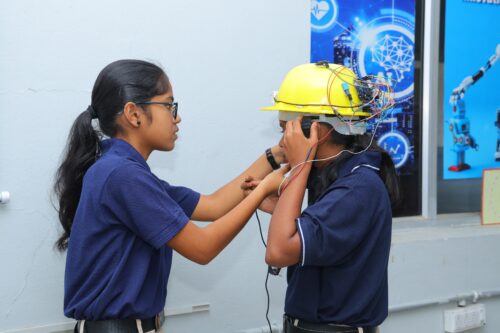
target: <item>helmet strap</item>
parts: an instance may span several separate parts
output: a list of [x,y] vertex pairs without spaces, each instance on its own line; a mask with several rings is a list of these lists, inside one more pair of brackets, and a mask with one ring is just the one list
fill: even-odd
[[318,114],[306,113],[283,111],[279,111],[279,121],[289,121],[294,120],[301,115],[305,117],[314,117],[313,121],[327,123],[331,125],[338,133],[345,135],[358,135],[365,134],[366,132],[367,123],[364,121],[360,121],[358,117],[354,117],[344,116],[342,120],[338,117],[333,115]]

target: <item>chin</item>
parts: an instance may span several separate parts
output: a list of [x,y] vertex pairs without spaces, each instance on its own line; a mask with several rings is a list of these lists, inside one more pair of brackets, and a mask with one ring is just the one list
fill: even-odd
[[175,143],[171,143],[173,144],[168,145],[165,150],[166,151],[170,151],[174,150],[175,146]]
[[166,152],[174,150],[175,146],[175,143],[171,143],[173,144],[162,145],[157,147],[156,150],[161,151],[166,151]]

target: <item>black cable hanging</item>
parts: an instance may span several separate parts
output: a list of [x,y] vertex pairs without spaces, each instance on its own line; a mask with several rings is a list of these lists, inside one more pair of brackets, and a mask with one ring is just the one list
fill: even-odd
[[[269,268],[266,272],[265,287],[266,295],[267,295],[266,316],[266,320],[268,324],[269,328],[269,332],[272,333],[272,327],[269,319],[270,301],[270,296],[268,287],[269,273]],[[267,249],[267,245],[264,239],[261,223],[259,216],[257,211],[255,211],[255,215],[257,219],[261,238],[263,244]]]

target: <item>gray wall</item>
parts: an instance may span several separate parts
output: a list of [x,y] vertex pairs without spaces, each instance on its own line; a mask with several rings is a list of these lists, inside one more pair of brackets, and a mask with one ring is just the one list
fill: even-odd
[[[153,154],[149,161],[154,173],[172,183],[185,185],[208,194],[238,174],[268,147],[278,142],[280,135],[276,114],[257,110],[271,103],[272,94],[289,68],[309,61],[309,4],[305,1],[267,0],[251,1],[64,1],[60,0],[38,1],[0,1],[0,191],[11,191],[11,204],[0,206],[0,261],[3,267],[0,277],[0,332],[24,327],[57,324],[65,321],[62,310],[64,257],[52,249],[58,231],[56,215],[50,203],[49,194],[54,172],[72,121],[89,105],[92,86],[99,71],[110,62],[122,58],[139,58],[161,63],[171,78],[182,121],[175,152]],[[171,325],[174,331],[188,332],[203,325],[207,331],[227,332],[264,325],[265,279],[264,250],[259,238],[256,221],[252,220],[239,237],[209,267],[201,267],[175,255],[166,307],[174,310],[195,304],[210,304],[210,312],[172,318]],[[282,280],[272,282],[273,317],[280,317],[284,284]]]
[[[89,104],[92,85],[100,69],[111,61],[122,58],[139,58],[161,63],[171,78],[182,118],[180,137],[175,152],[153,154],[149,161],[154,173],[172,183],[188,186],[207,194],[237,174],[269,146],[278,141],[280,136],[275,114],[258,111],[259,107],[270,104],[272,91],[277,89],[283,76],[291,66],[309,61],[309,1],[265,0],[243,1],[143,1],[139,4],[131,1],[20,1],[0,1],[0,191],[11,191],[12,203],[0,207],[0,331],[50,332],[67,327],[62,311],[64,256],[52,250],[58,231],[57,219],[49,198],[53,175],[72,121]],[[500,289],[500,236],[497,228],[439,226],[438,222],[430,225],[397,223],[390,263],[390,301],[392,306],[449,297],[475,289],[480,290]],[[231,332],[255,329],[265,326],[264,255],[255,218],[249,224],[230,246],[207,267],[197,266],[176,254],[168,290],[167,311],[181,313],[192,305],[209,304],[209,311],[168,317],[168,332],[197,332],[201,326],[204,332]],[[444,304],[393,313],[383,325],[384,332],[442,332],[442,309],[454,304]],[[270,279],[271,305],[270,320],[279,324],[286,284],[284,276]],[[500,322],[491,315],[500,311],[500,300],[491,298],[485,300],[488,324],[480,332],[500,332]],[[265,228],[269,218],[261,214]]]
[[[500,289],[500,227],[480,227],[478,216],[441,216],[438,221],[426,222],[396,222],[394,226],[389,267],[389,301],[392,312],[382,326],[382,332],[431,333],[443,332],[443,310],[457,307],[457,301],[447,302],[451,299],[466,299],[470,305],[472,297],[466,297],[475,291],[481,294],[496,293],[498,297],[480,298],[477,302],[485,304],[487,323],[485,327],[467,332],[491,333],[500,332],[500,300],[498,296]],[[409,306],[409,310],[403,309]]]

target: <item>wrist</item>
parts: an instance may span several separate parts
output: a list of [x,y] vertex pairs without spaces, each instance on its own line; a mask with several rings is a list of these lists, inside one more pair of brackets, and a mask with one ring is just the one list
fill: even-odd
[[279,145],[274,145],[276,146],[271,147],[271,151],[273,156],[275,160],[278,164],[284,164],[286,161],[286,159],[282,149]]
[[288,162],[291,166],[292,168],[297,166],[298,165],[302,165],[303,167],[307,167],[307,166],[311,167],[313,162],[312,161],[314,160],[316,152],[315,150],[310,149],[306,151],[305,150],[298,152],[294,152],[289,158]]
[[263,183],[260,184],[254,189],[250,195],[254,195],[257,197],[257,201],[261,202],[273,192],[267,184]]
[[304,161],[301,161],[295,164],[290,164],[291,168],[294,169],[294,170],[291,176],[300,172],[300,174],[296,177],[300,177],[304,175],[305,174],[307,178],[312,168],[312,164],[313,163],[309,162],[304,163]]
[[267,160],[274,171],[280,168],[280,164],[275,158],[275,156],[272,151],[272,148],[267,148],[269,149],[266,149],[265,153]]

